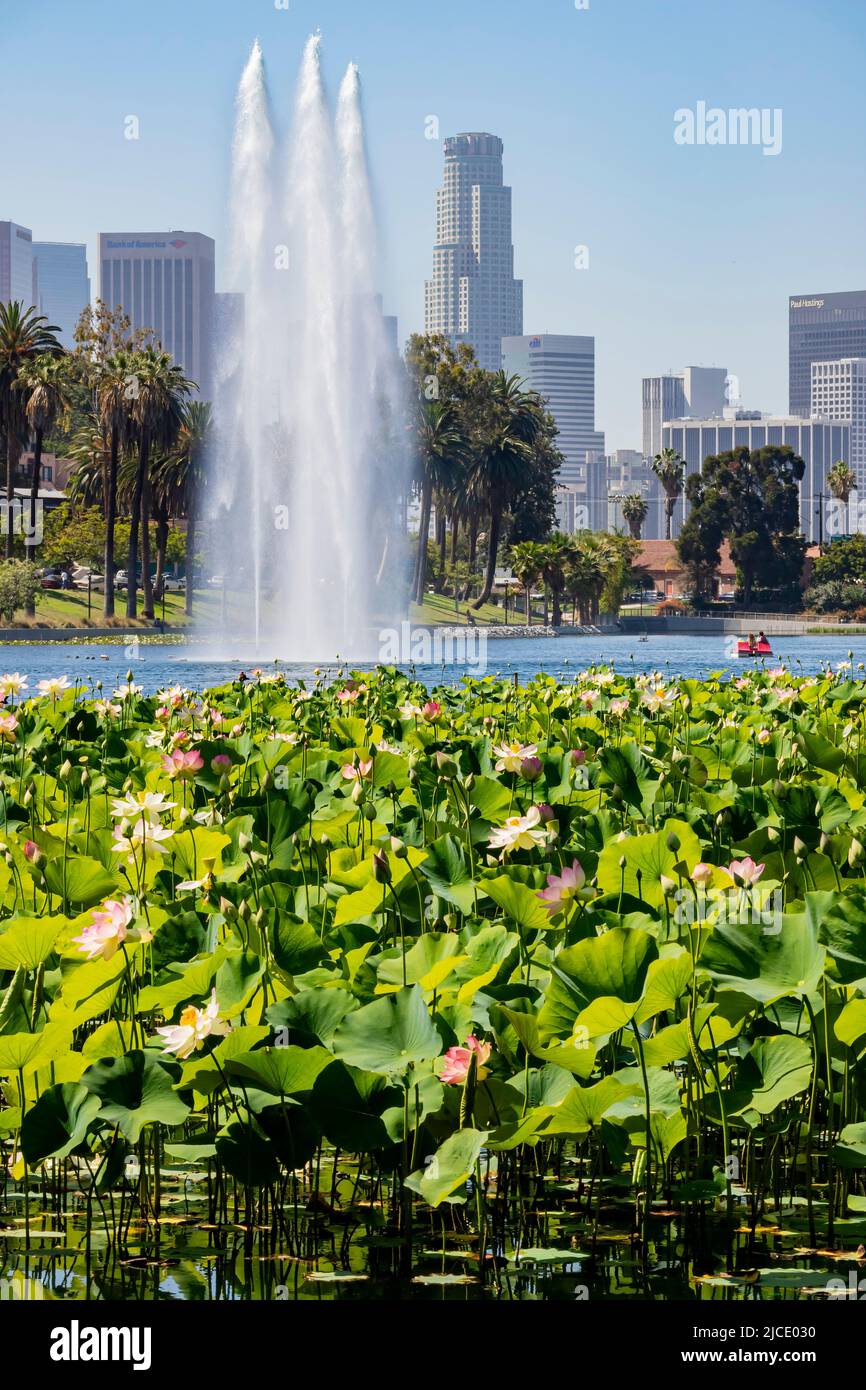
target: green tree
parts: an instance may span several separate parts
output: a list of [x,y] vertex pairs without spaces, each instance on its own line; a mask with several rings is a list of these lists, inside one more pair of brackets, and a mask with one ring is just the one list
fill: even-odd
[[194,384],[187,379],[168,353],[148,346],[136,354],[133,369],[131,416],[137,447],[138,461],[132,501],[128,564],[127,617],[135,618],[137,614],[137,573],[139,526],[142,538],[142,557],[143,617],[154,617],[149,541],[150,491],[149,465],[151,450],[168,450],[175,445],[182,424],[184,407]]
[[0,304],[0,425],[6,444],[6,558],[11,560],[14,543],[12,510],[15,488],[15,476],[27,437],[26,398],[18,383],[22,369],[42,355],[61,355],[63,350],[55,335],[61,330],[32,308],[26,308],[21,301]]
[[728,536],[733,561],[737,565],[743,605],[751,604],[755,587],[786,595],[796,589],[802,571],[805,543],[799,533],[799,483],[804,471],[804,463],[788,446],[770,446],[751,452],[744,447],[705,459],[700,473],[688,478],[687,496],[691,506],[690,516],[678,545],[678,553],[693,577],[695,592],[704,593],[719,564],[721,537]]
[[423,604],[425,595],[428,560],[428,544],[431,510],[434,495],[446,495],[453,486],[465,455],[466,441],[458,423],[458,413],[454,404],[446,401],[420,398],[417,404],[415,435],[416,466],[420,497],[419,535],[413,582],[413,595],[416,603]]
[[503,514],[523,486],[527,465],[544,423],[543,403],[537,393],[525,390],[520,379],[500,371],[491,382],[488,417],[484,423],[482,440],[470,459],[468,487],[470,492],[484,507],[489,519],[486,569],[481,593],[473,606],[477,609],[488,601],[492,592]]
[[652,468],[660,482],[664,493],[664,503],[666,539],[671,540],[673,512],[677,501],[682,494],[685,466],[684,461],[673,448],[664,448],[654,458]]
[[183,552],[186,562],[185,610],[188,616],[193,615],[194,565],[197,515],[207,474],[206,462],[213,431],[212,407],[207,402],[192,400],[185,404],[175,447],[163,456],[154,472],[154,495],[157,509],[158,535],[158,575],[162,575],[171,542],[167,519],[172,515],[185,515],[187,524]]
[[522,541],[512,545],[511,552],[511,562],[513,573],[524,588],[525,600],[525,610],[527,625],[531,625],[532,618],[531,609],[531,592],[542,576],[544,547],[536,541]]
[[623,517],[628,526],[631,537],[636,540],[641,539],[643,525],[649,510],[647,502],[640,493],[626,494],[622,499],[622,509]]

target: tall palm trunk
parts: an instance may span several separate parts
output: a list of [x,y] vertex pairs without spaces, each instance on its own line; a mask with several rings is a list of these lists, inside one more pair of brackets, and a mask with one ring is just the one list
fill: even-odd
[[452,567],[456,565],[457,561],[458,540],[460,525],[460,515],[459,511],[455,509],[452,513],[451,520],[450,561]]
[[128,579],[126,614],[128,618],[137,618],[137,588],[139,529],[145,480],[147,473],[149,450],[149,434],[146,427],[142,429],[139,448],[139,458],[131,510],[127,573]]
[[532,621],[531,606],[531,582],[524,585],[525,607],[525,613],[527,626],[531,625]]
[[481,593],[473,605],[474,609],[479,609],[489,600],[493,588],[501,524],[501,508],[497,503],[491,509],[486,568],[484,581]]
[[104,549],[104,600],[103,611],[106,618],[115,616],[115,534],[117,503],[117,484],[119,441],[117,427],[111,429],[109,455],[105,485],[105,521],[106,525]]
[[436,587],[440,593],[444,586],[446,563],[446,519],[444,507],[440,504],[437,508],[437,521],[436,525],[439,554],[438,571]]
[[193,610],[194,576],[195,519],[195,500],[193,496],[188,502],[187,508],[188,512],[187,521],[185,557],[185,615],[192,618]]
[[169,532],[169,521],[165,501],[163,498],[155,508],[157,549],[156,572],[154,583],[154,596],[157,601],[162,597],[165,579],[166,555]]
[[415,603],[423,605],[426,587],[427,565],[427,555],[431,508],[431,488],[426,481],[422,487],[421,510],[419,528],[418,550],[416,560],[415,593]]
[[21,456],[21,445],[13,425],[9,425],[7,432],[6,504],[6,532],[5,555],[7,560],[11,560],[13,556],[14,533],[13,514],[14,491],[15,473]]
[[561,595],[560,589],[552,588],[552,622],[554,627],[562,626]]
[[150,480],[146,478],[142,492],[141,511],[142,528],[141,533],[142,577],[143,601],[142,616],[150,620],[154,619],[154,587],[151,572],[151,554],[150,533],[151,493]]
[[[32,543],[36,535],[36,518],[38,507],[38,497],[40,481],[43,444],[43,430],[40,428],[35,431],[33,464],[31,477],[29,515],[29,528],[26,534]],[[25,610],[27,617],[34,617],[36,612],[35,597],[28,600]],[[32,546],[28,553],[32,559]]]

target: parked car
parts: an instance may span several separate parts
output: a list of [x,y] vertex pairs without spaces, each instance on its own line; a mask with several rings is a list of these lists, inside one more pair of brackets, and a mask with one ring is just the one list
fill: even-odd
[[186,583],[185,578],[169,575],[165,575],[163,582],[163,587],[165,592],[172,592],[181,593],[186,591]]
[[217,588],[222,588],[225,584],[225,580],[223,575],[214,575],[208,581],[208,585]]
[[89,584],[92,590],[97,584],[102,582],[103,576],[95,571],[87,567],[81,567],[72,574],[72,582],[74,587],[78,589],[87,590]]
[[50,590],[58,590],[62,588],[62,579],[59,571],[45,570],[42,575],[40,580],[40,584],[43,589]]

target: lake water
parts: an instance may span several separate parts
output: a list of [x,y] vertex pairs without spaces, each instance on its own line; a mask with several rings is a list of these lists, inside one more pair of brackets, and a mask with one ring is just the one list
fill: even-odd
[[[706,677],[712,671],[744,669],[755,664],[732,657],[733,638],[720,635],[652,635],[642,641],[634,635],[493,639],[461,661],[414,665],[417,676],[427,684],[458,682],[464,674],[500,673],[526,680],[541,670],[566,678],[592,664],[609,663],[625,675],[660,669],[666,676]],[[134,641],[127,644],[89,644],[74,642],[0,645],[0,672],[19,671],[28,676],[31,693],[39,679],[62,674],[92,689],[100,682],[107,692],[125,681],[129,669],[147,694],[176,682],[196,690],[219,685],[255,668],[275,669],[263,652],[256,660],[227,645],[223,655],[195,642],[178,646]],[[844,662],[852,651],[855,675],[859,661],[866,663],[866,635],[773,637],[773,657],[764,663],[770,667],[785,663],[796,674],[817,673],[825,663]],[[281,661],[278,666],[290,680],[308,679],[314,675],[315,665]],[[319,670],[336,672],[337,665],[320,664]]]

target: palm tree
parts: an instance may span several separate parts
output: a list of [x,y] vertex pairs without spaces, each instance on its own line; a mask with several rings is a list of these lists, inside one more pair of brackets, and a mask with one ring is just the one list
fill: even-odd
[[525,391],[517,375],[509,377],[501,370],[492,380],[490,395],[490,424],[483,442],[470,464],[468,486],[473,495],[484,505],[490,519],[486,571],[481,593],[473,606],[477,609],[489,600],[493,585],[503,513],[525,479],[533,445],[543,427],[544,419],[541,401],[537,393]]
[[636,540],[641,540],[642,527],[649,510],[647,502],[640,493],[626,494],[622,499],[622,509],[623,517],[627,524],[631,535]]
[[434,494],[438,496],[447,495],[456,485],[466,453],[466,440],[458,424],[456,409],[452,403],[440,400],[428,400],[421,398],[419,402],[415,428],[416,438],[417,479],[420,490],[419,538],[413,581],[414,600],[418,605],[424,602],[427,571],[427,552],[432,501]]
[[152,449],[163,450],[173,447],[179,434],[186,400],[194,386],[174,362],[170,354],[150,346],[135,354],[131,408],[131,416],[138,448],[138,464],[132,502],[128,562],[127,618],[137,617],[137,571],[139,531],[141,525],[142,557],[143,617],[153,618],[153,591],[150,569],[149,504],[149,462]]
[[525,595],[525,609],[527,625],[531,625],[531,590],[541,577],[543,566],[543,546],[536,542],[526,541],[512,545],[511,558],[512,569],[516,577],[523,586]]
[[574,547],[571,537],[561,533],[554,533],[541,548],[542,576],[552,596],[552,623],[554,627],[562,626],[562,597],[567,585],[567,579],[570,563],[574,554]]
[[33,438],[33,460],[30,491],[30,535],[34,536],[39,492],[44,436],[49,433],[59,418],[66,418],[70,404],[70,358],[67,354],[59,355],[46,352],[24,362],[19,370],[15,388],[24,395],[24,414]]
[[841,501],[847,512],[851,492],[857,488],[856,473],[842,460],[838,460],[827,473],[827,484],[834,498]]
[[17,382],[23,366],[43,354],[61,355],[64,350],[55,335],[61,330],[32,308],[25,308],[21,301],[0,304],[0,431],[0,438],[6,438],[6,558],[11,560],[13,552],[12,504],[14,499],[15,476],[27,434],[26,402],[23,392],[17,389]]
[[133,428],[132,411],[136,386],[136,353],[120,349],[102,360],[97,367],[96,384],[96,408],[103,444],[102,489],[106,525],[104,559],[104,615],[111,618],[115,612],[115,558],[114,549],[118,494],[118,473],[121,454],[130,442]]
[[185,609],[187,616],[192,616],[193,608],[195,542],[198,501],[205,479],[205,461],[213,424],[211,404],[195,399],[185,405],[175,448],[166,454],[154,471],[154,493],[158,510],[158,542],[162,547],[162,553],[158,555],[158,577],[164,572],[164,544],[168,536],[160,523],[171,514],[183,513],[187,519],[186,542],[186,578]]
[[653,458],[652,468],[661,483],[665,496],[664,504],[666,525],[666,539],[671,540],[672,518],[677,499],[682,495],[685,466],[684,461],[673,448],[665,448]]

